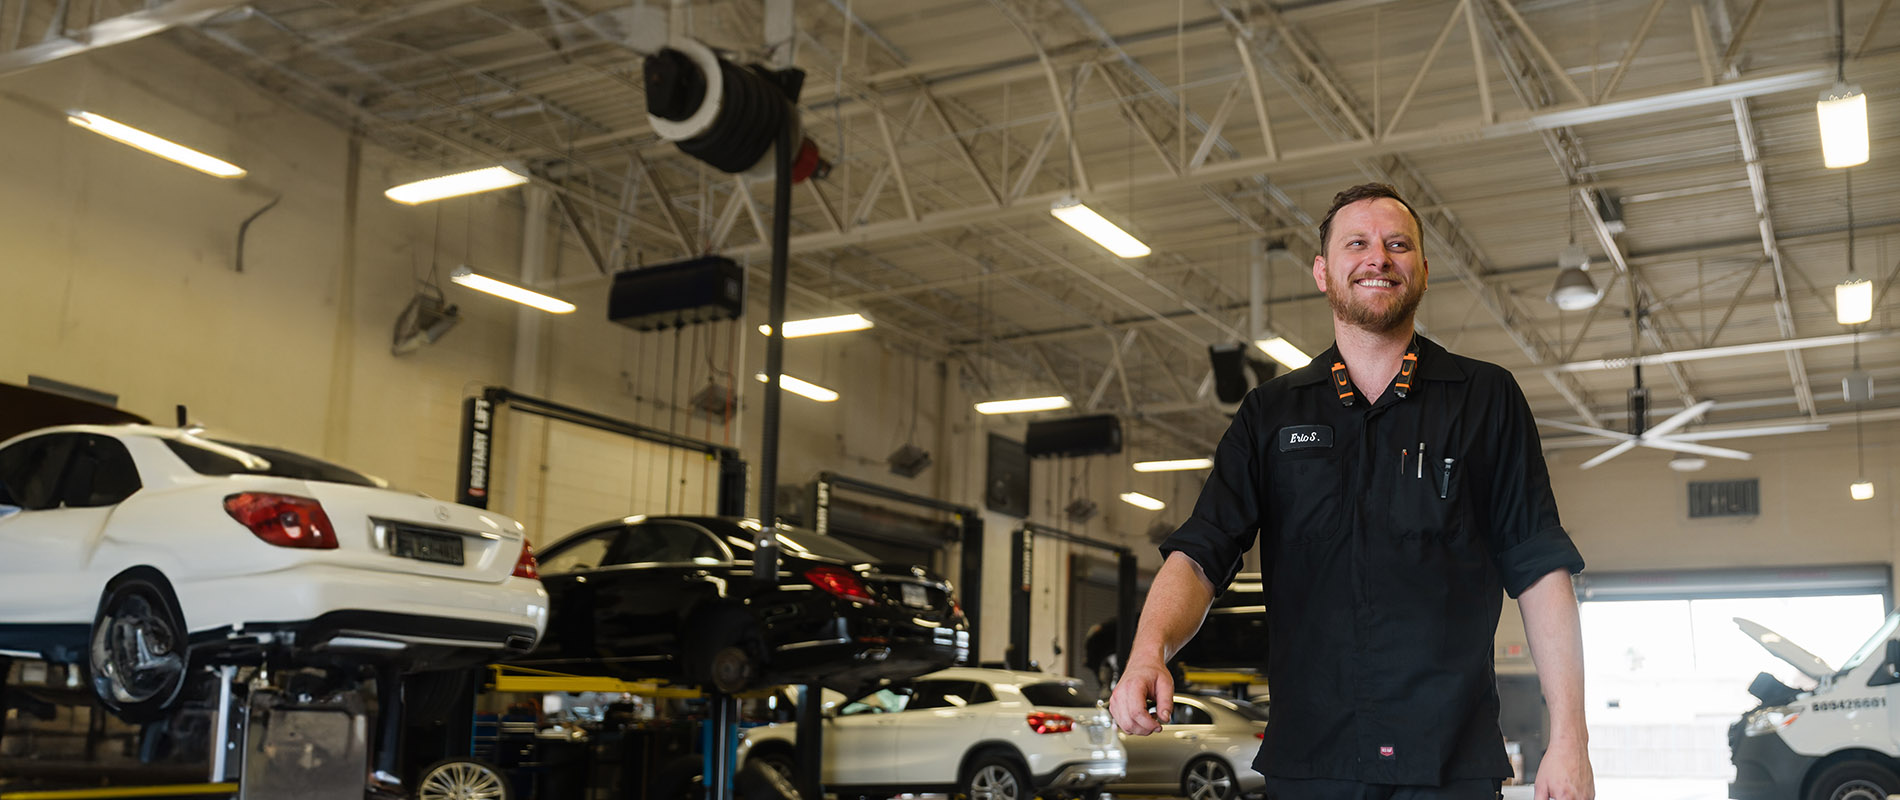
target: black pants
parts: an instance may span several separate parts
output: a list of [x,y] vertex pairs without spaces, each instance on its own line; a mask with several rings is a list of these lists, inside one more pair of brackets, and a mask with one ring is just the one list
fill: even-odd
[[1373,784],[1327,779],[1290,779],[1267,776],[1265,789],[1268,800],[1498,800],[1501,796],[1499,779],[1458,780],[1438,787]]

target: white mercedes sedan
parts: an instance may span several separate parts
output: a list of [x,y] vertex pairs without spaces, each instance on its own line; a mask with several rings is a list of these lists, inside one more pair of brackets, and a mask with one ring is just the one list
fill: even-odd
[[190,668],[214,663],[381,664],[408,671],[479,664],[532,649],[547,624],[548,605],[522,525],[506,516],[387,488],[384,482],[337,465],[274,448],[214,440],[185,429],[132,425],[56,425],[0,441],[0,655],[85,664],[96,694],[108,708],[129,721],[151,720],[175,705]]

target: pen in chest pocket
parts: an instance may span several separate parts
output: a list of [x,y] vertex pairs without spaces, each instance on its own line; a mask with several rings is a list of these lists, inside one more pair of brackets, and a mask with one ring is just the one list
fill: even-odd
[[1442,462],[1442,467],[1440,471],[1439,493],[1440,499],[1445,499],[1448,497],[1453,467],[1456,459],[1449,457],[1445,457]]

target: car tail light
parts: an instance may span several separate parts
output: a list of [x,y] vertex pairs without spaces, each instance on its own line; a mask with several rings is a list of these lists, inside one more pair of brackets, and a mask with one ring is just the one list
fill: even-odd
[[520,553],[511,574],[515,577],[538,580],[538,563],[534,555],[530,544],[524,539]]
[[1256,739],[1264,740],[1264,731],[1258,731],[1254,734]]
[[319,502],[312,498],[268,493],[246,492],[226,496],[224,505],[227,512],[260,539],[275,546],[310,549],[336,549],[338,544],[334,527]]
[[844,568],[827,566],[814,568],[803,574],[805,578],[817,587],[838,598],[866,603],[876,603],[877,599],[871,595],[857,575]]
[[1037,711],[1027,714],[1027,722],[1031,730],[1038,734],[1049,734],[1070,732],[1073,728],[1074,722],[1073,718],[1059,713]]

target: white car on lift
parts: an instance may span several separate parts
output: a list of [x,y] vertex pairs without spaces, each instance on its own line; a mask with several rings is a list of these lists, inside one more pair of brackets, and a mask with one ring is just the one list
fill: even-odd
[[[1029,800],[1033,797],[1094,797],[1103,785],[1124,775],[1127,760],[1106,712],[1076,679],[1042,673],[973,668],[951,668],[889,685],[826,709],[823,725],[823,784],[841,796],[953,791],[972,800]],[[795,763],[795,724],[782,723],[747,729],[739,750],[739,763],[760,762],[789,777]]]
[[1751,620],[1734,619],[1744,633],[1818,684],[1809,692],[1787,686],[1767,673],[1760,673],[1748,691],[1762,702],[1730,727],[1729,738],[1736,775],[1728,794],[1736,800],[1884,800],[1900,791],[1900,727],[1894,718],[1900,714],[1900,611],[1896,611],[1838,670],[1805,649]]
[[0,655],[85,664],[96,694],[112,710],[131,722],[156,719],[176,703],[190,667],[209,663],[382,664],[406,671],[478,664],[531,649],[547,625],[548,605],[522,525],[505,516],[387,488],[384,482],[338,466],[278,449],[212,440],[183,429],[132,424],[43,427],[0,442]]

